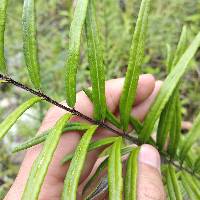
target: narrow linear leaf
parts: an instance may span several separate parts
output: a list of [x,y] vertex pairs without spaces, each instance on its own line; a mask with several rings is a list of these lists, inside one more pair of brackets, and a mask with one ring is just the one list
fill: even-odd
[[40,87],[40,67],[38,57],[37,37],[36,26],[36,17],[35,0],[24,0],[23,13],[22,19],[23,21],[23,34],[24,52],[25,60],[29,75],[30,78],[35,88],[39,89]]
[[[108,161],[109,155],[107,155],[107,156],[103,162],[99,165],[94,174],[88,181],[83,190],[83,194],[85,194],[86,190],[89,188],[90,188],[91,185],[101,173],[108,165]],[[131,152],[135,147],[131,146],[127,146],[122,148],[121,149],[121,156],[123,156]]]
[[122,200],[123,181],[122,176],[122,168],[121,155],[121,151],[120,153],[121,148],[122,138],[119,138],[112,146],[108,161],[108,177],[109,195],[109,199],[112,200]]
[[95,189],[84,199],[87,200],[93,200],[99,198],[100,198],[100,196],[106,192],[107,192],[108,188],[108,178],[109,177],[106,176],[102,177]]
[[47,139],[41,152],[38,157],[35,161],[32,166],[31,171],[22,196],[22,200],[34,200],[38,199],[39,193],[46,174],[48,169],[48,167],[52,159],[57,146],[64,127],[66,123],[70,118],[72,114],[67,114],[62,117],[58,121],[55,126],[52,130]]
[[[174,60],[173,58],[172,68],[176,65],[181,57],[185,51],[187,47],[187,30],[186,26],[183,26],[179,42],[176,50]],[[171,69],[170,70],[171,72]]]
[[0,5],[0,71],[2,72],[6,72],[6,64],[4,52],[4,35],[5,29],[6,19],[6,15],[8,0],[1,0]]
[[196,140],[200,137],[200,113],[199,113],[194,123],[192,128],[186,137],[185,140],[181,146],[180,153],[180,157],[183,161],[184,160],[191,147]]
[[[20,144],[14,148],[12,152],[14,153],[24,150],[41,143],[45,141],[49,134],[52,129],[50,129],[44,133],[40,135],[38,135],[28,140],[21,144]],[[89,124],[85,124],[76,122],[69,122],[71,123],[67,123],[63,130],[63,134],[64,132],[73,131],[83,131],[87,130],[90,126]]]
[[181,178],[183,186],[187,193],[191,200],[192,199],[198,199],[194,192],[192,190],[189,183],[182,173],[181,174]]
[[30,99],[21,105],[6,118],[0,125],[0,140],[2,139],[9,130],[15,123],[20,116],[28,109],[36,103],[42,100],[42,98],[38,97],[34,97]]
[[101,120],[105,119],[106,113],[106,108],[105,87],[105,71],[104,67],[103,58],[102,46],[99,35],[99,32],[96,20],[96,13],[95,9],[94,2],[93,0],[89,0],[89,2],[87,12],[85,26],[87,43],[88,61],[89,59],[90,72],[92,87],[92,97],[95,104],[93,104],[94,108],[94,115],[95,119],[100,120]]
[[200,172],[200,156],[195,160],[194,167],[193,168],[194,172],[198,172],[196,173]]
[[173,62],[173,53],[170,45],[168,43],[166,46],[167,50],[167,54],[166,63],[167,71],[170,72],[171,71],[171,67]]
[[192,176],[185,172],[182,172],[182,181],[183,179],[185,183],[186,182],[193,193],[196,197],[195,199],[200,199],[200,190],[198,186],[197,188],[197,186],[192,177]]
[[[110,111],[109,110],[107,106],[106,107],[106,117],[105,115],[106,120],[114,125],[118,128],[122,127],[121,126],[119,121],[115,115]],[[83,90],[92,103],[93,103],[92,92],[90,89],[85,88],[84,90],[83,88]]]
[[143,127],[140,133],[139,138],[141,142],[145,142],[148,141],[149,137],[151,134],[155,124],[160,115],[162,111],[169,99],[185,72],[188,68],[188,64],[195,54],[200,44],[200,32],[195,38],[192,43],[189,47],[185,52],[177,64],[172,71],[168,76],[162,85],[161,89],[160,90],[154,103],[150,109],[150,110],[145,118],[143,125]]
[[174,168],[172,167],[174,166],[168,165],[167,170],[167,174],[166,178],[167,184],[168,193],[170,197],[170,200],[180,200],[184,199],[182,197],[180,188],[178,182],[177,176]]
[[74,156],[70,164],[64,183],[64,187],[62,195],[62,199],[65,200],[76,200],[76,193],[80,176],[84,163],[89,145],[91,139],[97,128],[97,126],[96,125],[92,125],[86,132],[83,136],[79,144],[76,149]]
[[70,29],[69,38],[69,45],[68,56],[66,64],[66,99],[68,106],[73,107],[74,107],[76,100],[76,80],[77,68],[79,63],[80,57],[80,46],[82,30],[83,28],[86,16],[87,8],[88,4],[88,0],[77,0],[73,18]]
[[[96,149],[103,146],[111,144],[116,141],[117,137],[111,137],[107,138],[104,138],[100,140],[95,141],[90,143],[88,148],[88,152]],[[61,162],[63,164],[67,162],[73,158],[74,154],[74,153],[70,154],[69,154],[64,157]]]
[[120,111],[120,118],[124,131],[126,131],[128,127],[129,119],[133,103],[134,103],[136,94],[137,85],[139,77],[141,70],[141,65],[143,61],[144,53],[144,48],[147,29],[148,21],[148,17],[150,10],[150,0],[142,0],[142,1],[137,21],[134,34],[133,37],[129,60],[128,67],[126,74],[125,81],[122,94],[120,99],[120,103],[119,107]]
[[125,188],[124,190],[125,200],[136,200],[137,198],[137,186],[138,168],[138,158],[139,148],[135,148],[131,153],[129,156],[127,163],[126,173],[125,182]]
[[174,94],[175,98],[175,103],[174,101],[175,106],[174,115],[172,124],[170,132],[170,142],[168,146],[168,151],[172,159],[173,158],[178,154],[176,154],[179,144],[181,133],[181,120],[182,122],[181,115],[181,110],[180,103],[179,92],[178,90],[176,95],[176,93]]

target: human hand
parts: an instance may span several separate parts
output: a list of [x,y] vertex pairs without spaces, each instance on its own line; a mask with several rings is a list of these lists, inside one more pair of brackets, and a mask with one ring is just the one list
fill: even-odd
[[[39,200],[59,200],[63,189],[63,182],[70,163],[61,166],[60,162],[65,155],[74,151],[81,138],[81,132],[72,131],[62,135],[62,136],[56,150],[52,161],[50,165],[40,193]],[[139,200],[159,199],[164,200],[165,198],[165,194],[160,174],[160,159],[159,154],[156,149],[149,145],[142,145],[139,155],[139,170],[137,191],[139,191],[137,195]],[[141,75],[139,81],[136,99],[132,112],[133,115],[140,120],[143,120],[158,92],[161,84],[161,81],[155,81],[151,75]],[[4,200],[20,200],[32,165],[34,161],[39,154],[43,146],[40,144],[28,150],[24,159],[17,177],[13,185]],[[124,78],[108,80],[106,83],[106,96],[107,104],[110,110],[117,115],[119,115],[118,110],[119,100],[123,85]],[[48,112],[39,130],[39,134],[53,127],[58,119],[66,112],[60,108],[53,106]],[[102,148],[88,153],[83,171],[80,180],[80,189],[85,180],[89,175],[92,170],[94,165],[97,160],[99,154],[102,150]],[[93,109],[92,104],[85,94],[82,91],[77,94],[77,102],[75,108],[82,113],[92,118]],[[107,130],[99,128],[98,132],[94,135],[93,140],[96,140],[104,137],[113,136],[113,133]],[[85,121],[74,115],[72,121]],[[81,200],[81,190],[79,190],[79,197]]]

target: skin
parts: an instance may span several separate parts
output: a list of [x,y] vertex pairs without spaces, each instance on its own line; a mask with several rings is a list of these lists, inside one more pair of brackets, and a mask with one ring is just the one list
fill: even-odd
[[[39,196],[39,200],[59,200],[62,192],[64,179],[70,163],[68,163],[62,166],[60,162],[65,155],[74,151],[81,138],[81,133],[74,131],[62,135],[52,161],[50,165]],[[156,149],[149,145],[142,145],[139,155],[139,170],[137,190],[138,192],[137,199],[142,200],[150,200],[152,199],[165,200],[165,194],[160,173],[160,156]],[[155,81],[154,76],[146,74],[140,76],[135,103],[133,107],[132,114],[140,120],[142,121],[147,113],[157,94],[161,85],[161,81]],[[42,145],[37,145],[37,146],[30,148],[27,152],[16,179],[10,190],[4,200],[20,200],[32,165],[34,161],[42,149]],[[119,115],[118,108],[121,93],[123,86],[124,78],[120,78],[107,81],[106,84],[106,99],[109,109],[118,116]],[[81,199],[80,191],[85,181],[88,177],[97,161],[98,155],[103,149],[99,149],[88,153],[84,168],[80,180],[80,185],[78,199]],[[65,112],[65,111],[54,106],[47,113],[38,132],[39,135],[46,130],[54,126],[56,122]],[[77,94],[77,102],[75,108],[87,116],[92,117],[93,109],[92,103],[82,91]],[[114,136],[114,134],[107,130],[99,128],[93,139],[94,140],[110,136]],[[73,117],[72,121],[85,121],[77,117]]]

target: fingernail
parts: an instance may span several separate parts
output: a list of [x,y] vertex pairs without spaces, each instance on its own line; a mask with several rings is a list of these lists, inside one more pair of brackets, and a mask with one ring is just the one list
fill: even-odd
[[144,144],[146,145],[142,145],[140,149],[139,156],[139,162],[142,163],[149,165],[159,170],[160,172],[160,156],[158,152],[155,148],[150,145]]

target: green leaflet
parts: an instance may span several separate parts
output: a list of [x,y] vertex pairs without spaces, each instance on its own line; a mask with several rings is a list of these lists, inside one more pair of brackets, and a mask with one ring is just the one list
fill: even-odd
[[[104,138],[100,140],[95,141],[90,143],[88,148],[88,152],[96,149],[103,146],[111,144],[118,138],[116,137],[107,137],[109,138]],[[67,155],[62,159],[61,163],[63,164],[67,162],[73,158],[74,154],[75,153],[72,153]]]
[[181,200],[183,199],[181,193],[180,188],[178,182],[177,176],[174,168],[172,167],[174,166],[168,165],[167,170],[166,180],[167,184],[168,194],[169,194],[170,200]]
[[[119,121],[115,115],[110,111],[109,110],[107,106],[106,107],[106,117],[105,115],[106,120],[113,124],[114,125],[118,128],[122,127],[121,126]],[[93,101],[92,93],[90,89],[85,88],[84,90],[83,88],[83,90],[87,96],[90,100],[92,103]]]
[[[164,146],[165,145],[168,133],[170,132],[170,142],[169,151],[171,155],[175,155],[175,152],[178,145],[178,140],[180,135],[181,127],[181,109],[179,93],[179,87],[180,83],[178,85],[161,113],[157,133],[157,143],[160,150],[163,150]],[[168,72],[171,72],[174,68],[178,61],[186,50],[187,38],[186,26],[184,26],[180,37],[179,43],[178,43],[174,58],[173,57],[172,52],[170,47],[168,46],[167,67]]]
[[183,171],[181,175],[181,178],[184,186],[188,194],[191,198],[192,199],[200,199],[200,190],[198,186],[196,184],[192,177],[192,176],[187,173]]
[[[85,193],[85,191],[89,188],[90,188],[91,185],[101,173],[101,172],[107,167],[108,163],[109,154],[105,159],[99,166],[96,170],[94,174],[88,181],[84,187],[83,192],[84,195]],[[121,156],[125,155],[131,152],[134,148],[133,146],[127,146],[122,148],[121,149]]]
[[108,177],[109,195],[109,199],[112,200],[122,200],[123,181],[122,176],[122,168],[121,155],[121,151],[120,153],[121,148],[122,138],[120,137],[112,146],[108,161]]
[[38,97],[34,97],[30,99],[29,100],[22,104],[6,118],[0,125],[0,140],[2,139],[9,130],[15,123],[20,116],[28,109],[36,103],[42,100],[42,98]]
[[133,149],[129,156],[127,163],[126,171],[125,184],[124,190],[125,200],[136,200],[137,198],[137,185],[138,167],[138,158],[139,148],[134,148],[136,149]]
[[[38,135],[28,140],[21,144],[20,144],[14,148],[12,152],[15,153],[26,149],[41,143],[45,141],[49,134],[52,129],[50,129],[48,130],[42,134],[40,135]],[[72,131],[83,131],[87,130],[90,126],[89,124],[85,124],[76,122],[69,122],[71,123],[67,123],[63,129],[63,132]]]
[[86,132],[83,136],[79,144],[76,149],[74,156],[70,164],[64,183],[64,187],[62,195],[62,199],[65,200],[76,200],[76,194],[79,180],[80,176],[84,163],[89,145],[91,139],[97,128],[97,126],[96,125],[92,125]]
[[6,18],[6,12],[7,8],[8,0],[1,0],[0,5],[0,71],[2,72],[6,72],[6,63],[4,53],[4,34],[5,30]]
[[26,199],[33,200],[37,200],[39,195],[40,190],[46,174],[48,169],[48,167],[52,159],[57,146],[64,127],[66,123],[70,118],[72,114],[67,114],[62,117],[58,121],[55,126],[50,133],[47,139],[41,152],[37,158],[34,162],[32,166],[31,171],[22,196],[22,200],[28,200]]
[[167,71],[170,72],[171,71],[171,67],[173,60],[173,53],[170,45],[168,44],[166,45],[167,51],[167,56],[166,61]]
[[180,104],[179,91],[175,91],[174,95],[175,97],[174,103],[175,105],[175,109],[173,115],[173,120],[171,125],[170,136],[170,142],[168,146],[168,151],[172,159],[173,158],[177,155],[176,154],[178,147],[180,139],[181,133],[181,109]]
[[195,141],[199,138],[200,134],[200,112],[195,120],[192,128],[186,137],[182,145],[181,146],[180,153],[180,157],[183,161],[184,160],[191,147]]
[[172,68],[170,68],[170,72],[171,70],[178,62],[181,57],[185,51],[187,47],[187,30],[186,26],[183,26],[179,42],[176,50],[174,60],[173,58]]
[[68,106],[73,107],[74,107],[76,100],[76,80],[77,68],[79,63],[80,57],[80,49],[81,35],[85,20],[87,9],[88,4],[88,0],[77,0],[76,7],[74,12],[74,16],[71,24],[69,36],[69,45],[68,56],[66,64],[66,99]]
[[133,103],[134,103],[135,98],[136,94],[137,84],[139,77],[141,69],[141,65],[143,60],[144,54],[144,50],[145,40],[147,29],[148,21],[148,17],[150,10],[150,0],[142,0],[142,1],[135,30],[133,37],[129,60],[128,67],[125,79],[125,81],[122,94],[120,99],[120,103],[119,107],[120,111],[120,118],[124,131],[126,131],[128,127],[129,119]]
[[191,200],[193,199],[197,199],[196,195],[195,195],[190,187],[190,186],[186,179],[181,172],[181,180],[184,188]]
[[194,172],[200,172],[200,156],[195,160],[194,167],[193,168]]
[[105,87],[105,71],[104,67],[103,58],[102,45],[100,40],[98,27],[96,21],[96,12],[93,0],[89,0],[89,3],[87,11],[85,26],[86,33],[87,45],[88,58],[90,67],[90,71],[92,86],[92,98],[95,103],[93,104],[94,108],[94,115],[95,119],[99,120],[103,120],[105,118],[106,114],[106,108]]
[[177,64],[172,71],[168,76],[164,82],[154,103],[150,109],[150,110],[145,118],[143,125],[143,127],[140,133],[139,138],[141,142],[145,142],[148,141],[149,137],[151,134],[155,124],[160,115],[162,111],[179,82],[182,77],[187,69],[189,68],[188,64],[196,52],[200,44],[200,32],[195,38],[192,43],[185,52]]
[[37,37],[36,26],[36,17],[35,4],[35,0],[24,0],[23,13],[22,19],[23,21],[23,34],[24,52],[25,60],[30,78],[35,88],[38,89],[40,88],[40,67],[38,57]]

